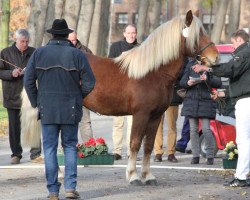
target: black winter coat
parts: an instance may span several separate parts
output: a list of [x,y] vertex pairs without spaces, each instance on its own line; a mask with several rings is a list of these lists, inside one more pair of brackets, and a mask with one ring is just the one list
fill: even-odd
[[[205,118],[214,119],[216,115],[216,102],[211,99],[210,93],[207,86],[204,81],[192,86],[188,86],[187,81],[188,83],[189,77],[199,78],[200,76],[199,74],[194,72],[191,68],[195,61],[191,61],[186,68],[183,76],[180,82],[180,86],[187,89],[186,95],[183,101],[183,107],[181,113],[182,116],[185,116],[191,118]],[[221,87],[222,84],[220,78],[207,74],[207,83],[213,88],[217,88]]]
[[131,42],[131,44],[127,42],[126,41],[125,39],[120,41],[115,42],[111,45],[110,50],[108,57],[111,58],[115,58],[121,55],[123,53],[121,52],[127,51],[135,47],[136,46],[140,45],[139,44],[136,39],[132,44]]
[[187,65],[189,60],[187,59],[185,59],[183,65],[182,69],[180,73],[174,86],[173,95],[173,96],[170,106],[177,106],[181,104],[182,104],[183,100],[182,97],[180,97],[177,93],[178,90],[182,88],[180,85],[180,81],[182,77],[183,76]]
[[[21,98],[21,94],[23,87],[23,76],[15,78],[12,76],[12,72],[15,68],[15,67],[3,61],[0,61],[0,79],[2,79],[3,99],[3,105],[5,108],[14,109],[20,109],[22,103]],[[28,47],[22,54],[16,46],[15,42],[12,46],[6,48],[1,51],[1,59],[3,59],[21,68],[22,69],[26,67],[26,65],[32,54],[35,50],[36,49],[32,47]]]

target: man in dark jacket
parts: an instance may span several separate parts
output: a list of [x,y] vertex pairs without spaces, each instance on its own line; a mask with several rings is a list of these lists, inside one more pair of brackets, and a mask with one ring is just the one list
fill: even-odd
[[77,146],[78,139],[77,135],[78,129],[78,125],[82,116],[82,105],[83,99],[93,90],[95,83],[95,79],[86,57],[79,49],[75,48],[69,40],[67,40],[68,34],[72,32],[64,19],[56,19],[53,23],[52,28],[46,31],[53,35],[53,39],[45,46],[39,48],[34,52],[27,65],[24,80],[24,85],[33,108],[38,107],[39,113],[39,117],[41,118],[45,164],[45,170],[47,182],[47,186],[49,193],[49,199],[58,200],[60,185],[58,181],[58,172],[57,151],[59,132],[61,133],[62,146],[64,150],[65,166],[64,186],[66,194],[66,198],[76,199],[80,197],[76,190],[77,178]]
[[[12,153],[11,158],[11,164],[19,164],[22,157],[22,149],[20,139],[21,132],[20,117],[20,111],[22,103],[21,97],[21,93],[23,88],[23,75],[22,70],[25,68],[28,61],[35,49],[28,46],[29,42],[29,34],[27,30],[23,29],[20,29],[15,32],[15,43],[10,47],[5,48],[1,51],[0,72],[0,79],[2,79],[3,95],[3,104],[5,108],[7,108],[9,124],[9,138],[10,146]],[[31,158],[32,162],[43,162],[41,155],[41,148],[32,148],[30,152],[31,152]]]
[[206,66],[197,65],[193,66],[193,70],[197,72],[203,71],[207,71],[217,76],[230,78],[229,87],[229,96],[236,101],[235,109],[236,125],[236,139],[238,150],[238,161],[235,175],[234,176],[235,178],[227,185],[234,187],[242,187],[250,185],[247,181],[247,177],[249,172],[250,162],[250,128],[249,124],[250,118],[250,67],[250,53],[249,34],[243,30],[239,30],[232,34],[231,40],[232,44],[235,49],[233,54],[233,58],[227,63],[215,65],[210,68]]
[[[84,105],[83,107],[83,116],[79,124],[79,128],[78,135],[81,135],[82,142],[87,142],[92,136],[93,138],[93,131],[91,125],[90,113],[89,109],[87,109]],[[84,53],[86,53],[93,54],[91,50],[87,47],[81,44],[81,43],[77,38],[77,34],[74,30],[74,32],[70,33],[68,37],[68,41],[69,39],[75,47],[79,49]]]
[[[113,43],[110,48],[109,56],[107,57],[111,58],[115,58],[121,55],[123,51],[127,51],[139,45],[136,38],[137,34],[137,30],[135,26],[130,24],[124,28],[123,34],[124,38],[124,39]],[[124,116],[117,116],[119,117],[114,117],[113,126],[113,139],[114,151],[113,149],[115,161],[116,160],[118,160],[122,159],[121,153],[122,155],[123,138],[123,134],[124,122],[126,117]],[[132,123],[132,116],[128,116],[127,119],[127,137],[126,141],[127,145],[127,156],[129,156],[130,148],[130,139]]]

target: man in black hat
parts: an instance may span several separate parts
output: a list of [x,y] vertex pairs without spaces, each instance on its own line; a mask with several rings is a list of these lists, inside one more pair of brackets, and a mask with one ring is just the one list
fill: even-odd
[[[79,194],[76,190],[77,178],[77,150],[76,146],[78,141],[77,136],[78,128],[78,124],[82,116],[82,101],[91,91],[94,87],[95,83],[95,79],[86,57],[79,49],[75,48],[69,40],[67,40],[68,34],[72,32],[64,19],[55,19],[51,29],[46,31],[52,34],[53,38],[46,46],[38,48],[33,54],[27,65],[24,80],[24,85],[33,108],[38,107],[42,125],[43,144],[45,163],[45,170],[47,182],[47,186],[49,193],[49,199],[57,200],[59,195],[60,185],[57,178],[58,174],[57,149],[59,132],[61,132],[61,140],[64,151],[65,169],[64,186],[66,194],[66,198],[75,199],[80,198]],[[38,86],[36,84],[37,80]]]

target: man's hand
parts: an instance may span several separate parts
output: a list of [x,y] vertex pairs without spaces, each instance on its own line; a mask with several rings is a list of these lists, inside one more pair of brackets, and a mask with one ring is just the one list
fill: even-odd
[[192,69],[197,73],[201,72],[208,71],[208,67],[203,65],[195,64],[197,65],[192,66]]
[[214,101],[215,100],[219,97],[225,97],[225,92],[223,91],[218,91],[214,90],[216,91],[212,91],[211,97]]
[[22,69],[21,68],[17,68],[12,71],[12,76],[16,78],[17,77],[22,75]]

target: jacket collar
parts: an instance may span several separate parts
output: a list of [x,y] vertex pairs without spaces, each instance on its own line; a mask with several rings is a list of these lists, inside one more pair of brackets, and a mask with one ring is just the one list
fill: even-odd
[[48,42],[47,46],[48,45],[54,45],[69,46],[74,47],[74,46],[69,40],[62,38],[57,38],[55,39],[56,38],[52,39]]
[[25,55],[32,55],[33,52],[33,48],[32,48],[28,46],[28,48],[23,52],[22,52],[16,47],[16,43],[15,41],[12,45],[13,50],[18,53]]
[[248,47],[249,47],[249,42],[246,42],[241,45],[236,49],[235,50],[233,54],[236,54],[242,50]]

